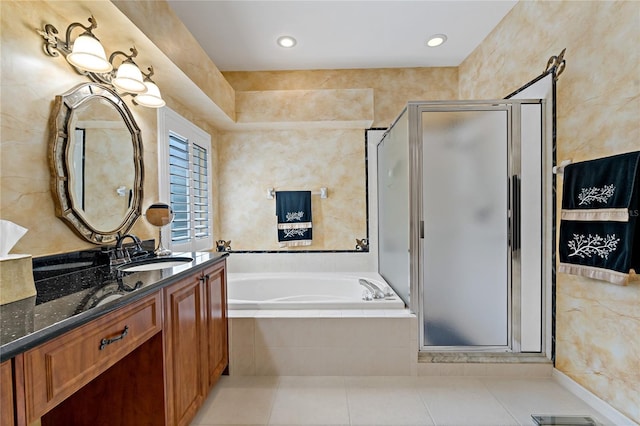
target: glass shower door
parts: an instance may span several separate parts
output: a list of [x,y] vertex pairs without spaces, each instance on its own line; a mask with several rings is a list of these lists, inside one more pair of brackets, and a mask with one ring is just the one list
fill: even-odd
[[410,305],[410,222],[410,196],[409,133],[408,112],[406,108],[378,145],[378,220],[379,272],[405,303]]
[[503,105],[448,110],[420,108],[420,121],[422,146],[422,206],[423,236],[421,242],[422,272],[422,320],[423,349],[456,349],[474,347],[509,350],[510,344],[510,277],[511,269],[509,236],[510,156],[509,108]]

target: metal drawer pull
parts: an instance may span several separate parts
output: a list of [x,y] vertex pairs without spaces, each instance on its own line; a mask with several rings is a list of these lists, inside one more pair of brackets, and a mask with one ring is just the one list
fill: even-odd
[[100,345],[99,350],[103,350],[106,346],[110,344],[123,339],[128,333],[129,326],[125,326],[123,331],[119,336],[109,339],[103,338]]

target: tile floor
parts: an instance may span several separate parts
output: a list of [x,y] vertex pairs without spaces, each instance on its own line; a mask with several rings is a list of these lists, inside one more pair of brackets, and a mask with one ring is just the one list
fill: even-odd
[[278,377],[252,376],[223,376],[193,421],[192,425],[381,425],[388,426],[421,425],[474,425],[534,425],[531,414],[588,415],[605,426],[613,423],[551,379],[547,378],[452,377],[440,376],[418,377],[376,377],[282,376]]

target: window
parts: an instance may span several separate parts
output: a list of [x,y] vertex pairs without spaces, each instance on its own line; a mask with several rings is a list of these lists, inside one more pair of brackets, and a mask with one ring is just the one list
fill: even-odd
[[163,241],[172,251],[191,251],[208,250],[213,248],[211,200],[211,169],[210,164],[211,142],[208,134],[170,109],[166,107],[158,111],[159,151],[159,183],[161,200],[170,204],[174,213],[174,219],[170,226],[163,228]]

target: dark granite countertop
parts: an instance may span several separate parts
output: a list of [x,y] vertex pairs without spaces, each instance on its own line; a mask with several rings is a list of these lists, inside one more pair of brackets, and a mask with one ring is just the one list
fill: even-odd
[[139,299],[215,263],[224,259],[229,253],[198,252],[188,253],[174,253],[173,257],[190,257],[194,260],[179,266],[140,272],[124,272],[114,269],[102,260],[96,262],[96,253],[88,254],[80,252],[65,257],[63,261],[34,262],[34,273],[37,296],[0,306],[0,362],[11,358],[25,351],[77,327]]

